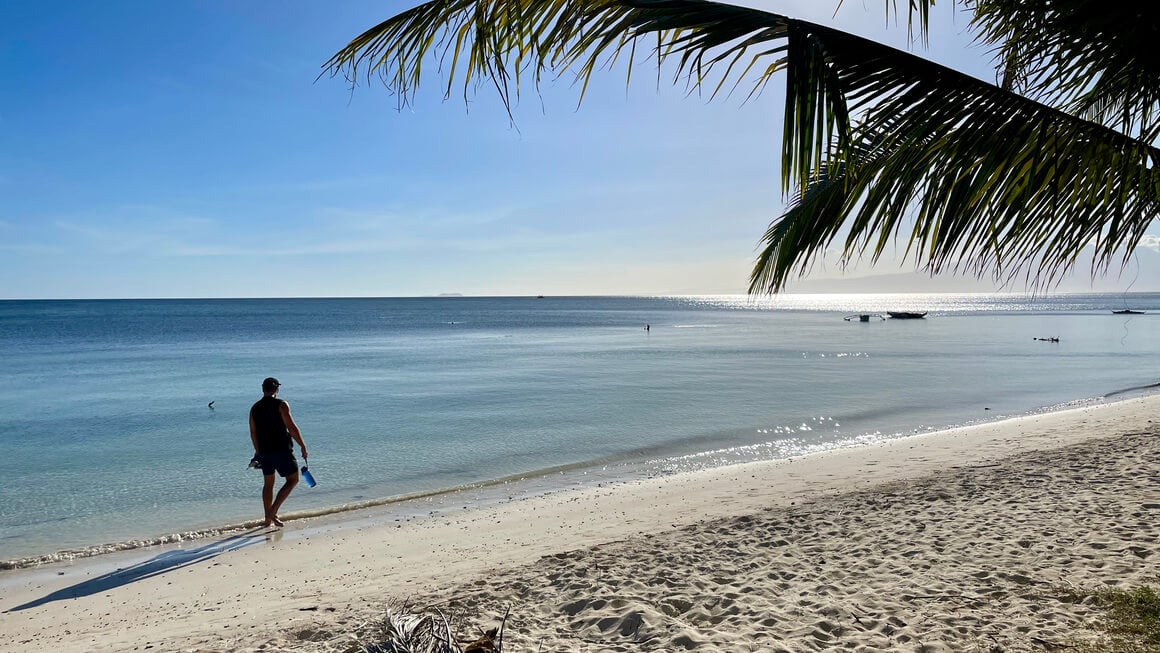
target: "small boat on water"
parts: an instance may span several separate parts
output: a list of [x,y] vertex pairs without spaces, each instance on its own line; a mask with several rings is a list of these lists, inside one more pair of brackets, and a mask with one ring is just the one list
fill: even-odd
[[870,322],[872,318],[883,320],[887,319],[883,316],[878,314],[857,314],[845,316],[843,319],[847,321],[851,321],[856,319],[860,322]]
[[1143,314],[1146,312],[1137,310],[1127,309],[1121,310],[1113,310],[1112,313],[1115,314]]
[[891,319],[924,319],[928,312],[913,312],[891,311],[886,312]]

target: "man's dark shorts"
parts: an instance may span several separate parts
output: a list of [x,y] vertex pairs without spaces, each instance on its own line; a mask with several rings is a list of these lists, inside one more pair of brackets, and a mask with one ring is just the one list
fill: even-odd
[[260,462],[263,475],[272,475],[276,471],[280,476],[285,477],[297,474],[299,469],[296,458],[290,450],[285,451],[261,452],[258,457]]

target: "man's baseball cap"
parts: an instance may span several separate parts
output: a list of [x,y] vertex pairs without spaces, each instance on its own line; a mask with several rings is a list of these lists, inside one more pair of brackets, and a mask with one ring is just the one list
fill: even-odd
[[269,377],[264,379],[262,383],[262,387],[263,391],[272,391],[277,389],[280,387],[280,383],[275,377]]

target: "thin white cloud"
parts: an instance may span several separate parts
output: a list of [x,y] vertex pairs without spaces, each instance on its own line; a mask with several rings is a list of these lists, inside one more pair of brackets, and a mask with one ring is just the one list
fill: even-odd
[[[21,254],[44,255],[60,253],[67,251],[62,246],[37,242],[12,242],[12,237],[6,234],[4,241],[0,241],[0,251],[15,254]],[[9,231],[19,231],[19,224],[10,220],[0,219],[0,230]]]
[[[178,236],[165,230],[166,225],[160,223],[139,225],[114,223],[97,225],[69,220],[59,220],[54,223],[59,232],[67,238],[79,241],[89,248],[106,254],[125,255],[141,252],[155,252],[167,250],[178,243]],[[185,229],[178,229],[179,233]]]
[[[448,238],[410,234],[392,234],[370,237],[366,235],[335,234],[333,229],[319,227],[316,232],[304,234],[301,238],[289,236],[276,243],[216,245],[210,244],[182,244],[172,243],[167,247],[153,249],[152,254],[186,257],[267,257],[271,258],[385,253],[466,252],[478,253],[512,251],[524,254],[582,247],[577,236],[527,231],[492,237]],[[317,233],[331,233],[331,238],[319,239]]]
[[37,243],[2,243],[0,246],[0,251],[21,254],[26,254],[43,255],[64,253],[66,249],[62,247]]
[[[61,246],[82,250],[102,257],[206,259],[280,259],[298,257],[399,255],[419,259],[434,259],[442,257],[498,255],[521,260],[559,257],[585,251],[597,252],[636,248],[645,243],[664,251],[687,244],[673,234],[672,224],[658,232],[639,211],[623,215],[618,212],[594,217],[577,210],[569,221],[561,212],[552,212],[552,220],[540,215],[550,209],[525,205],[519,200],[461,210],[446,208],[395,209],[352,209],[336,206],[306,210],[307,215],[292,215],[274,222],[249,217],[188,215],[160,205],[124,205],[105,211],[64,218],[53,223]],[[671,216],[669,221],[680,224],[680,216]]]
[[1139,243],[1138,247],[1148,249],[1156,252],[1160,252],[1160,236],[1150,235],[1145,234],[1142,238]]
[[539,251],[576,242],[576,235],[551,234],[533,230],[514,228],[502,233],[488,227],[504,220],[510,209],[462,213],[408,215],[386,211],[354,211],[335,209],[324,211],[325,217],[284,226],[273,230],[238,220],[224,220],[174,214],[159,218],[165,211],[156,207],[123,207],[118,213],[130,213],[133,217],[66,219],[57,220],[54,225],[63,240],[105,256],[180,257],[280,257],[439,251],[481,252],[494,251]]
[[411,210],[347,209],[349,208],[327,207],[319,209],[318,214],[325,220],[328,226],[339,226],[353,231],[366,232],[384,231],[397,232],[402,228],[427,228],[432,226],[457,228],[462,227],[491,225],[503,222],[526,207],[518,205],[509,205],[484,209],[477,209],[469,211],[437,211],[429,209]]
[[280,244],[259,246],[240,245],[187,244],[175,243],[155,254],[183,257],[284,257],[351,254],[397,251],[407,250],[414,246],[416,242],[396,238],[391,241],[357,239],[353,240],[333,240],[309,243],[297,243],[289,242]]

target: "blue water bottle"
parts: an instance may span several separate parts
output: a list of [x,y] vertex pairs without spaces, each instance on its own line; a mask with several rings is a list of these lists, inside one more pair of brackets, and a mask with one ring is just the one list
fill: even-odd
[[312,488],[316,486],[316,482],[313,476],[306,465],[301,466],[301,475],[305,482],[307,486]]

